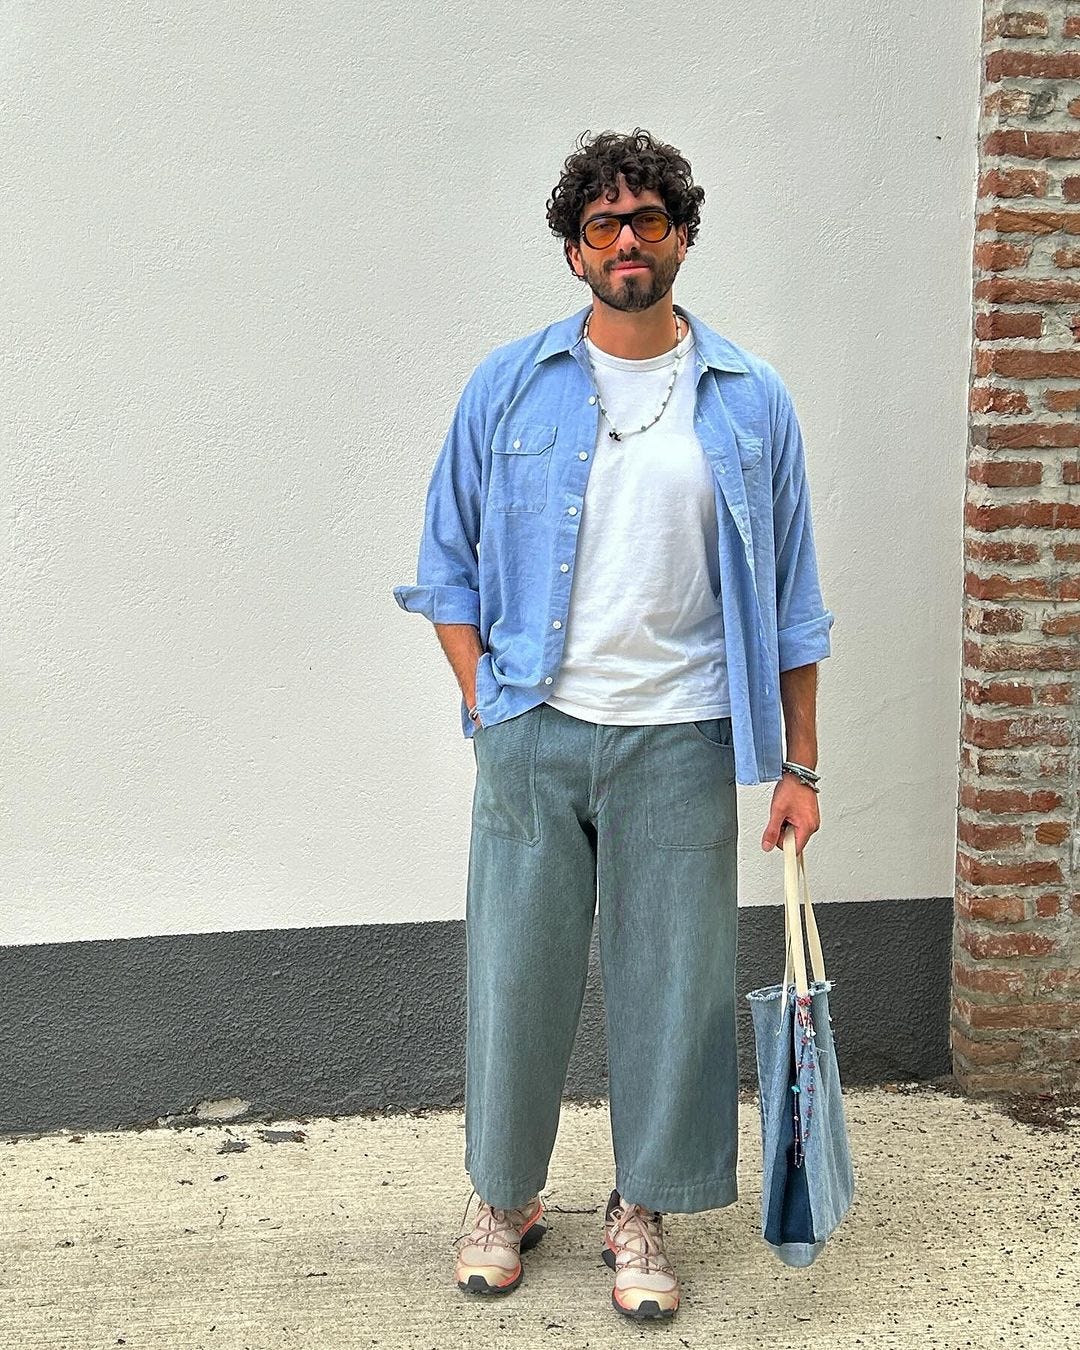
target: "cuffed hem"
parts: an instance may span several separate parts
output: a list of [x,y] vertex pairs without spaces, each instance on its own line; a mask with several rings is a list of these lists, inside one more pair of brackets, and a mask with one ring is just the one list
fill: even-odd
[[466,1167],[474,1189],[481,1199],[495,1208],[506,1209],[519,1208],[541,1193],[546,1183],[546,1175],[537,1180],[487,1179],[478,1172],[471,1170]]
[[693,1213],[705,1210],[730,1206],[738,1201],[737,1177],[733,1176],[716,1177],[697,1183],[683,1184],[655,1183],[628,1173],[620,1173],[617,1168],[616,1186],[620,1195],[629,1203],[636,1203],[646,1208],[667,1212]]
[[820,617],[777,631],[778,662],[780,671],[815,663],[828,657],[831,652],[831,647],[829,631],[834,622],[834,615],[826,610]]
[[466,587],[447,585],[423,586],[400,585],[393,588],[393,594],[399,606],[406,611],[420,613],[434,623],[462,623],[479,627],[480,613],[480,597],[478,592]]

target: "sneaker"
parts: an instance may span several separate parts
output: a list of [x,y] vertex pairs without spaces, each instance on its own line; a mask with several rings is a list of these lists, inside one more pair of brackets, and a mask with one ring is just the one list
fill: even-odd
[[[543,1220],[544,1206],[538,1194],[523,1206],[512,1209],[498,1209],[481,1200],[473,1226],[466,1229],[463,1215],[461,1235],[454,1241],[458,1249],[455,1277],[459,1288],[469,1293],[492,1294],[508,1293],[520,1284],[524,1274],[518,1254],[535,1246],[548,1230]],[[472,1190],[466,1206],[465,1215],[476,1192]]]
[[662,1214],[633,1204],[624,1204],[617,1190],[612,1190],[605,1214],[605,1246],[602,1252],[603,1261],[616,1273],[611,1302],[615,1309],[626,1316],[639,1320],[673,1317],[679,1305],[680,1289],[675,1270],[665,1253]]

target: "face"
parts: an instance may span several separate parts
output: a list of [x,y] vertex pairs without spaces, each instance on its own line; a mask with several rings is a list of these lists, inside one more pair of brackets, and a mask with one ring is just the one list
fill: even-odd
[[[568,256],[577,275],[584,278],[596,296],[614,309],[625,311],[642,311],[662,300],[669,292],[686,254],[687,232],[685,225],[674,227],[666,238],[656,243],[639,240],[626,221],[619,236],[606,249],[594,249],[580,239],[568,243]],[[624,212],[651,205],[664,207],[663,198],[655,190],[647,189],[636,195],[629,190],[623,176],[618,176],[619,196],[612,202],[602,195],[586,205],[582,212],[580,225],[595,215]]]

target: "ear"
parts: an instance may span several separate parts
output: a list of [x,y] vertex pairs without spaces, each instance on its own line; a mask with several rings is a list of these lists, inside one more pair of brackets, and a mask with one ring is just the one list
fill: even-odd
[[564,249],[566,258],[572,269],[579,278],[584,277],[584,269],[580,249],[574,241],[569,239],[564,241]]
[[685,259],[688,248],[688,228],[685,223],[677,227],[678,251],[678,257],[680,265]]

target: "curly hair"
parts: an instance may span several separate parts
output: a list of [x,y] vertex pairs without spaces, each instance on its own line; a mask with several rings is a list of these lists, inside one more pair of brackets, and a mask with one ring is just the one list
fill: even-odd
[[617,176],[622,173],[630,190],[636,194],[648,189],[657,191],[676,224],[687,227],[687,247],[693,245],[700,223],[700,207],[705,195],[701,187],[693,184],[690,164],[675,147],[659,141],[642,128],[636,128],[630,135],[607,131],[599,133],[588,142],[589,131],[583,132],[576,143],[578,149],[566,159],[561,176],[547,204],[547,221],[553,233],[564,240],[564,253],[571,267],[567,245],[577,240],[581,215],[585,206],[603,195],[611,201],[617,197]]

